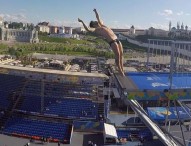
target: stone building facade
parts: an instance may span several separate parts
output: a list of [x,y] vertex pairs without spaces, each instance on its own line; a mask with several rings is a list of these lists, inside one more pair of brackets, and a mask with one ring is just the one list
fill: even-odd
[[39,42],[38,35],[38,31],[35,30],[37,29],[30,30],[14,29],[5,28],[3,21],[2,17],[1,19],[0,17],[0,40],[3,41],[9,41],[24,42],[37,43]]

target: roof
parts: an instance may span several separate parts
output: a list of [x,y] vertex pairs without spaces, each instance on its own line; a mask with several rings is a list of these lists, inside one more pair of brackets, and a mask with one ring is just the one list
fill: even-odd
[[41,25],[48,26],[49,22],[42,22],[38,23],[38,25]]
[[146,31],[143,29],[136,29],[136,31]]
[[112,125],[104,123],[105,136],[111,138],[117,138],[118,136],[117,135],[116,128]]
[[130,30],[128,29],[111,29],[115,32],[128,32]]
[[108,78],[108,76],[104,74],[100,73],[90,73],[74,72],[64,71],[58,70],[44,69],[36,68],[32,68],[22,67],[14,66],[4,65],[0,64],[0,72],[2,68],[4,71],[5,69],[10,70],[16,70],[30,72],[42,73],[49,74],[57,74],[61,75],[78,76],[93,77]]

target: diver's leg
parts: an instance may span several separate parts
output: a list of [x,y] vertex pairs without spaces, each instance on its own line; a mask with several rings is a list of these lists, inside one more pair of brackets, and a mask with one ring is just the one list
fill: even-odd
[[118,45],[119,49],[118,49],[120,53],[120,65],[122,69],[123,73],[124,72],[123,65],[123,47],[120,41]]
[[124,73],[121,67],[120,61],[119,57],[116,57],[115,62],[117,66],[119,73],[124,76]]
[[121,63],[120,59],[121,61],[120,55],[121,57],[121,54],[119,50],[118,44],[115,42],[114,44],[113,42],[111,46],[113,51],[115,55],[115,62],[117,66],[120,73],[120,74],[124,75],[123,68],[121,68]]

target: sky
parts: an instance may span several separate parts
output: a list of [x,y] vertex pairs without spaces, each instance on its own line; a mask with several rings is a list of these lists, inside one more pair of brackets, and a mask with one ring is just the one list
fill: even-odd
[[112,28],[128,28],[133,25],[138,29],[146,29],[150,27],[158,28],[168,30],[168,25],[170,20],[172,22],[172,26],[176,26],[178,21],[181,25],[183,21],[184,25],[187,25],[191,30],[191,9],[190,0],[0,0],[0,15],[3,19],[7,21],[26,22],[31,22],[35,24],[35,26],[38,22],[47,21],[52,25],[65,26],[80,26],[80,23],[78,23],[77,19],[80,18],[87,24],[92,20],[96,20],[95,13],[94,15],[93,9],[96,8],[104,24]]

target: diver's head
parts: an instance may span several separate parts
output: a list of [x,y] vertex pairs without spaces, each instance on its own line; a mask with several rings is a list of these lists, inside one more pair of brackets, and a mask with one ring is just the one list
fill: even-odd
[[96,21],[91,21],[89,25],[91,29],[92,28],[96,28],[99,27],[98,22]]

